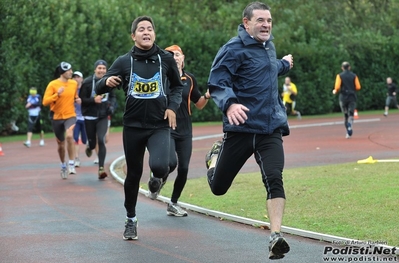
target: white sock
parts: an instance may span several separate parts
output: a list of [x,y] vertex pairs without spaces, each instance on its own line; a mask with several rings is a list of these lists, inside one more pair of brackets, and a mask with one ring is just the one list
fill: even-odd
[[70,166],[74,166],[74,160],[69,160],[69,164]]
[[132,218],[127,217],[127,219],[129,219],[133,221],[134,222],[138,221],[137,220],[137,217],[136,216]]

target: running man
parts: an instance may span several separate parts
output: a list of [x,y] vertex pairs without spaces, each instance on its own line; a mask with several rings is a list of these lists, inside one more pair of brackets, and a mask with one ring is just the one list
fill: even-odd
[[[55,79],[48,84],[43,99],[43,106],[49,106],[53,113],[52,116],[52,126],[58,145],[57,150],[61,163],[61,176],[63,179],[67,179],[69,169],[69,174],[76,174],[75,166],[74,162],[75,158],[75,150],[74,145],[73,132],[76,121],[76,116],[74,104],[75,102],[80,104],[81,102],[77,91],[78,87],[78,83],[72,79],[72,67],[70,63],[66,62],[62,62],[56,67],[54,75]],[[68,171],[65,157],[67,151],[69,159],[68,166]]]
[[86,130],[88,141],[85,152],[88,157],[91,157],[92,153],[98,143],[98,156],[99,160],[98,165],[98,179],[102,180],[108,176],[104,168],[106,153],[105,139],[108,127],[108,117],[110,109],[115,103],[116,98],[113,90],[100,95],[96,93],[95,88],[96,82],[103,77],[107,70],[107,63],[103,60],[97,60],[94,64],[94,74],[85,79],[82,84],[79,95],[82,101],[82,113],[84,117]]

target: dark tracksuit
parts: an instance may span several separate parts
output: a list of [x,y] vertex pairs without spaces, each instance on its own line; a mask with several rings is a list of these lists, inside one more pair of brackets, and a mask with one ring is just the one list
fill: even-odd
[[135,217],[138,191],[143,170],[143,160],[146,147],[149,153],[149,165],[154,177],[163,178],[168,175],[169,169],[170,143],[170,130],[168,120],[164,118],[166,109],[170,109],[176,113],[181,102],[181,95],[183,87],[176,63],[171,52],[160,49],[156,44],[148,51],[141,50],[134,46],[131,51],[117,58],[104,76],[96,85],[96,92],[100,94],[109,92],[112,88],[106,86],[106,80],[111,76],[120,76],[123,81],[121,85],[126,95],[126,100],[123,119],[123,140],[127,169],[126,179],[124,183],[125,197],[125,207],[129,218]]
[[84,80],[81,87],[79,92],[79,96],[82,102],[81,105],[82,114],[85,120],[85,128],[88,142],[90,149],[94,150],[98,141],[98,149],[99,167],[104,167],[104,165],[106,154],[105,138],[108,127],[108,115],[110,115],[110,110],[115,104],[116,98],[113,90],[111,90],[107,93],[103,95],[103,99],[101,103],[95,103],[94,98],[96,94],[95,89],[95,82],[99,79],[96,79],[94,75],[92,75]]
[[360,90],[361,88],[359,80],[356,74],[355,74],[349,70],[345,70],[337,75],[335,83],[335,90],[340,91],[339,98],[339,102],[341,109],[342,113],[344,113],[344,124],[346,129],[348,127],[348,123],[353,124],[354,114],[356,107],[357,96],[356,95],[356,91]]
[[[223,123],[224,138],[215,168],[208,169],[208,179],[212,192],[216,195],[222,195],[226,193],[241,168],[249,157],[253,155],[260,168],[264,185],[267,191],[267,199],[276,198],[285,198],[282,177],[282,173],[284,165],[284,154],[282,142],[282,136],[289,135],[289,130],[285,108],[279,94],[278,87],[278,76],[287,73],[290,68],[289,62],[285,60],[277,60],[272,36],[263,44],[258,42],[247,33],[242,23],[238,28],[238,36],[234,37],[220,49],[213,62],[208,82],[208,87],[214,102],[224,114]],[[244,124],[236,125],[230,125],[226,113],[228,108],[235,103],[241,104],[250,109],[246,113],[248,117]]]
[[176,115],[176,121],[177,125],[176,129],[171,131],[171,140],[170,173],[174,171],[178,164],[177,172],[177,176],[175,180],[171,200],[172,204],[177,202],[182,192],[187,180],[188,170],[192,152],[192,132],[191,109],[190,102],[197,103],[201,96],[195,77],[191,73],[183,71],[181,78],[183,84],[182,101]]
[[386,107],[390,107],[391,103],[396,108],[398,107],[397,98],[396,100],[396,95],[393,94],[396,93],[396,87],[395,83],[390,83],[392,84],[387,84],[387,87],[388,91],[386,100],[385,105]]

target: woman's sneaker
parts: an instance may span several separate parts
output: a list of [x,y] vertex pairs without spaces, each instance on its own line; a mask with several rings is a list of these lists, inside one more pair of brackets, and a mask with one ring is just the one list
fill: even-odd
[[153,200],[155,200],[158,196],[163,186],[165,185],[166,181],[166,179],[164,182],[164,180],[160,178],[154,177],[152,171],[150,174],[150,178],[148,184],[148,197]]
[[179,217],[184,217],[188,215],[186,211],[183,209],[177,204],[173,203],[169,203],[167,207],[167,215]]
[[126,240],[136,240],[138,239],[137,232],[137,227],[138,223],[137,220],[134,221],[130,219],[126,219],[125,224],[125,230],[123,234],[123,239]]

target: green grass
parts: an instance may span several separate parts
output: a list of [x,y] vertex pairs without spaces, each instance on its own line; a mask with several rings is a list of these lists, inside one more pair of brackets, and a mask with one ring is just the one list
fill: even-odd
[[[349,238],[363,240],[384,241],[393,246],[399,246],[398,208],[399,192],[399,178],[398,173],[399,163],[353,164],[348,164],[290,169],[284,171],[284,181],[287,199],[283,225],[296,228]],[[266,193],[261,181],[260,173],[238,174],[228,193],[223,196],[214,196],[211,192],[205,178],[193,179],[188,180],[180,201],[214,210],[249,218],[268,222],[265,200]],[[167,182],[162,191],[162,195],[170,197],[173,182]]]

